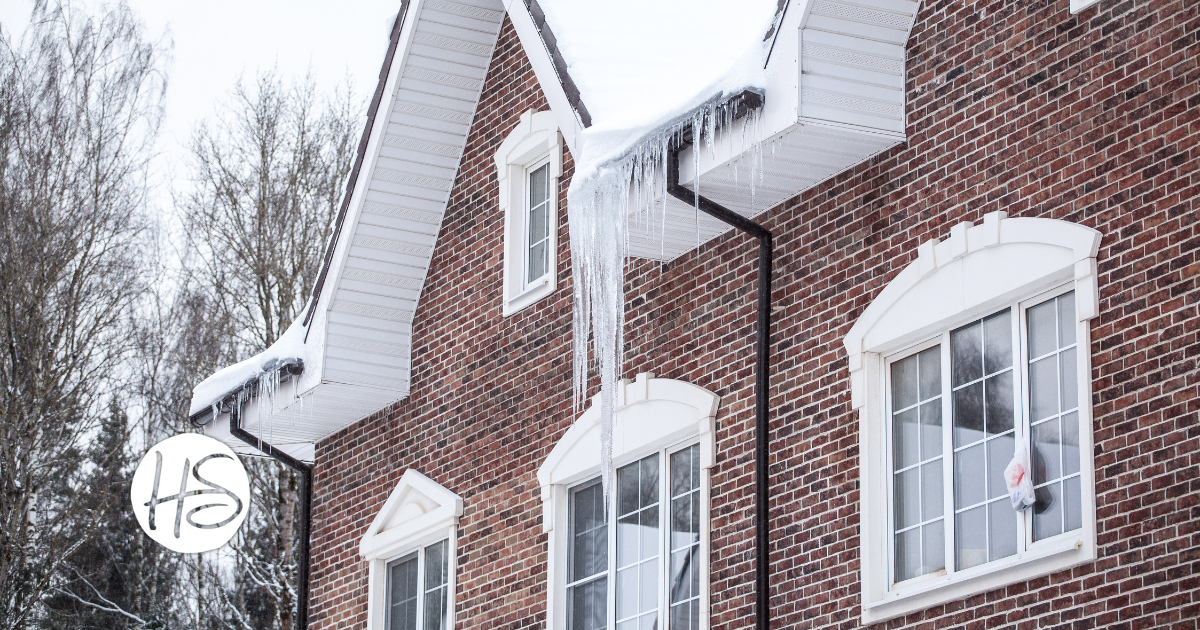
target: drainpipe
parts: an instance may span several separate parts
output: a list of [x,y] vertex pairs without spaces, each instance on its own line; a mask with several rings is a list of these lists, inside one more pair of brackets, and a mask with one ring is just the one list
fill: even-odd
[[[308,630],[310,568],[311,495],[313,472],[313,467],[293,457],[242,428],[240,419],[245,392],[254,391],[254,386],[261,380],[261,376],[243,384],[229,393],[212,407],[193,415],[189,419],[193,426],[202,427],[215,420],[218,412],[229,410],[229,431],[232,436],[297,472],[300,476],[300,508],[298,562],[297,616],[294,626],[295,630]],[[272,362],[265,366],[264,372],[278,371],[281,383],[299,376],[304,370],[303,361],[289,359],[284,361]]]
[[300,474],[300,520],[298,524],[299,531],[297,609],[297,614],[294,626],[295,630],[307,630],[309,601],[310,567],[311,494],[313,473],[313,467],[291,456],[240,427],[241,404],[234,403],[230,410],[229,426],[231,435],[295,471]]
[[[770,630],[769,589],[769,498],[768,471],[769,419],[768,415],[771,284],[773,260],[772,234],[762,226],[684,187],[679,184],[679,156],[682,146],[675,146],[668,152],[667,193],[691,206],[698,205],[699,210],[748,234],[759,240],[757,329],[756,336],[755,409],[755,480],[756,630]],[[747,92],[742,97],[756,98],[758,103],[742,101],[746,105],[754,109],[761,105],[761,96]]]

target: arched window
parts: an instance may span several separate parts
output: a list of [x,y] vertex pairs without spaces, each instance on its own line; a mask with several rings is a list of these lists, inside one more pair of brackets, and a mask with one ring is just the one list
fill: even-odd
[[720,397],[694,385],[641,373],[634,381],[623,381],[618,390],[618,410],[613,443],[614,479],[611,508],[606,513],[599,475],[600,457],[599,400],[594,402],[559,441],[538,472],[544,507],[544,527],[549,539],[548,572],[548,627],[554,630],[632,630],[649,627],[658,630],[702,630],[708,627],[708,535],[709,473],[713,460],[714,444],[713,427]]
[[[921,244],[917,258],[880,292],[844,339],[851,374],[852,402],[860,417],[862,581],[863,622],[871,623],[1069,567],[1095,558],[1095,509],[1092,455],[1089,320],[1097,315],[1096,257],[1101,235],[1093,229],[1059,220],[1008,217],[995,211],[978,225],[956,224],[945,241]],[[1013,509],[1003,471],[1022,449],[1028,453],[1037,502],[1023,510]]]

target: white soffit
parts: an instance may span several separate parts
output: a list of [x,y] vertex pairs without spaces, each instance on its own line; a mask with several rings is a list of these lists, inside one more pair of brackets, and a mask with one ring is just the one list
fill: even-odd
[[[755,216],[905,141],[905,48],[920,3],[908,0],[791,0],[778,29],[767,66],[769,77],[759,131],[744,130],[737,124],[723,138],[719,136],[712,154],[702,149],[699,159],[700,194],[745,216]],[[630,251],[638,257],[670,260],[733,228],[675,199],[668,200],[665,225],[660,210],[631,222]],[[762,137],[762,176],[751,195],[748,147],[743,137]],[[681,184],[694,189],[695,173],[692,151],[688,148],[680,156]]]
[[[311,461],[315,442],[407,396],[410,386],[412,322],[504,15],[504,5],[498,0],[412,0],[409,4],[358,178],[305,344],[309,359],[302,374],[281,386],[274,400],[274,413],[265,413],[266,405],[254,398],[243,407],[242,428],[295,456]],[[205,430],[235,446],[245,446],[228,434],[228,413],[223,413]]]

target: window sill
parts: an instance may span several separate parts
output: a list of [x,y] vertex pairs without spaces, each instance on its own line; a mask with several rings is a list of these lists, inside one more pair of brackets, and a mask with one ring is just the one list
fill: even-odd
[[887,593],[882,599],[864,604],[862,618],[864,624],[876,623],[951,601],[961,599],[1011,584],[1031,579],[1066,569],[1096,559],[1095,548],[1086,530],[1078,530],[1043,542],[1027,552],[954,574],[920,580]]
[[503,316],[507,317],[531,305],[554,291],[555,287],[554,278],[549,274],[530,284],[519,294],[511,298],[506,298],[503,310]]

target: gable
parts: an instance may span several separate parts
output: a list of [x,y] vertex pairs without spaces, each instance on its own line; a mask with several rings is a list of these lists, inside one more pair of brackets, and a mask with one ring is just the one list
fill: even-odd
[[400,550],[409,543],[422,540],[424,536],[456,525],[463,511],[463,499],[410,467],[402,476],[398,484],[377,514],[360,541],[360,555],[367,560],[388,555]]

